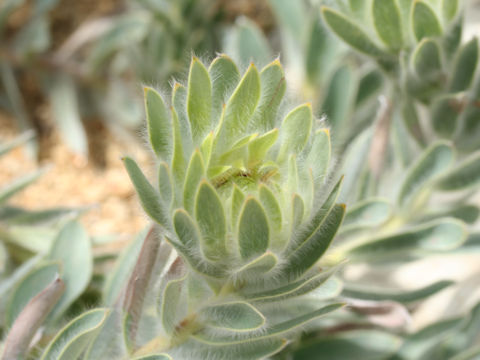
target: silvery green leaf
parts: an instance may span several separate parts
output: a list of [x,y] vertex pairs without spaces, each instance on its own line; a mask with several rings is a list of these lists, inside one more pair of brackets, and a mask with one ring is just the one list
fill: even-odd
[[277,140],[279,135],[279,130],[276,128],[262,135],[255,138],[249,142],[248,147],[248,165],[253,166],[265,159],[267,153]]
[[214,188],[204,180],[200,184],[195,201],[195,218],[201,233],[201,249],[206,258],[214,261],[224,259],[227,252],[226,245],[226,224],[225,213],[220,199]]
[[437,134],[444,138],[451,138],[458,126],[459,120],[459,115],[462,110],[462,94],[446,94],[436,98],[431,107],[431,122],[434,129]]
[[323,6],[322,11],[325,21],[335,34],[348,44],[358,51],[373,57],[381,57],[385,56],[384,51],[379,48],[371,39],[371,37],[364,32],[361,27],[353,22],[349,18],[334,10]]
[[313,233],[309,236],[291,253],[287,257],[283,270],[283,274],[291,278],[301,275],[311,268],[323,255],[330,245],[335,235],[343,220],[345,212],[345,204],[335,204],[322,223],[317,227]]
[[355,228],[374,227],[382,224],[389,219],[393,212],[392,205],[387,201],[383,199],[367,199],[367,200],[359,202],[349,208],[346,214],[341,231],[347,231],[348,229]]
[[335,266],[327,270],[320,272],[282,286],[267,290],[254,292],[249,292],[245,293],[245,298],[252,302],[275,302],[301,296],[324,287],[335,272],[339,268]]
[[449,336],[460,328],[464,322],[464,318],[455,318],[451,319],[443,320],[429,325],[408,336],[399,350],[399,356],[402,358],[417,359],[428,358],[428,352],[430,351],[440,344],[440,342]]
[[159,191],[160,195],[166,206],[168,208],[171,203],[173,197],[173,193],[174,189],[173,188],[172,181],[169,168],[167,163],[162,162],[159,167],[158,173]]
[[270,241],[270,231],[267,216],[264,209],[256,199],[252,197],[247,198],[240,214],[240,218],[238,228],[238,239],[239,251],[242,259],[249,259],[254,256],[258,256],[264,253],[268,248]]
[[233,345],[245,343],[258,340],[264,340],[277,337],[302,326],[331,312],[340,308],[345,305],[341,303],[333,303],[335,304],[330,304],[312,312],[305,314],[281,323],[272,324],[263,332],[256,336],[249,336],[242,337],[239,335],[236,337],[229,335],[220,335],[216,336],[207,334],[201,331],[195,334],[193,338],[198,341],[212,346]]
[[368,100],[372,98],[376,94],[377,94],[382,87],[384,83],[384,79],[382,73],[377,69],[372,69],[362,76],[359,82],[355,101],[355,105],[359,106],[363,104]]
[[457,0],[442,0],[442,11],[444,19],[448,22],[453,20],[457,14],[459,10],[459,1]]
[[322,112],[324,112],[327,118],[329,125],[330,123],[334,131],[340,133],[344,131],[346,119],[354,100],[356,88],[357,79],[352,67],[349,64],[341,66],[336,70],[331,79],[326,94],[326,96],[322,104]]
[[257,309],[247,302],[239,301],[234,302],[224,303],[214,305],[210,305],[201,309],[200,311],[202,316],[205,316],[207,323],[211,326],[237,332],[256,330],[264,326],[266,319]]
[[240,80],[240,75],[236,65],[227,55],[223,54],[213,60],[209,68],[209,74],[212,81],[212,117],[215,126],[218,121],[223,106],[228,99],[228,97]]
[[449,86],[449,91],[453,93],[459,92],[468,89],[473,80],[478,61],[479,54],[478,45],[478,39],[474,37],[460,49],[456,58],[453,72],[450,85]]
[[[93,268],[90,239],[87,232],[81,224],[74,221],[69,221],[61,230],[51,247],[49,254],[49,259],[60,262],[60,275],[65,284],[65,291],[56,306],[52,311],[51,316],[54,319],[58,319],[77,298],[84,292],[90,281],[92,276]],[[75,257],[70,255],[75,253]]]
[[137,165],[135,161],[130,158],[126,157],[123,161],[132,182],[136,190],[143,208],[148,215],[155,221],[167,229],[170,229],[170,220],[167,213],[167,210],[164,206],[161,198],[158,192],[153,187]]
[[254,62],[258,64],[263,64],[272,58],[270,46],[265,36],[256,23],[245,17],[240,17],[229,31],[225,40],[225,47],[230,55],[240,64],[247,64],[250,62]]
[[220,151],[224,150],[237,139],[243,136],[248,127],[250,121],[260,98],[260,76],[256,67],[251,64],[225,106],[225,111],[223,121],[220,125],[219,134],[215,137]]
[[175,331],[178,324],[186,314],[186,294],[184,293],[186,277],[182,277],[182,278],[169,281],[164,290],[161,299],[161,303],[159,312],[163,327],[167,334],[173,334]]
[[177,114],[174,108],[171,109],[172,114],[173,126],[173,137],[174,141],[172,161],[171,167],[173,176],[176,182],[181,183],[184,179],[186,168],[183,145],[181,125]]
[[284,119],[281,128],[280,132],[282,140],[282,145],[278,157],[279,161],[283,161],[292,153],[299,154],[306,144],[309,138],[311,132],[313,120],[312,108],[310,104],[305,104],[297,107],[289,112]]
[[304,27],[304,23],[307,13],[305,8],[302,2],[294,2],[286,0],[270,0],[269,2],[273,10],[276,17],[281,25],[281,28],[288,32],[293,38],[298,39],[302,39],[303,35]]
[[136,357],[131,360],[173,360],[173,358],[167,354],[158,354],[154,355],[149,355],[137,357]]
[[268,251],[244,265],[235,272],[234,276],[238,279],[247,278],[251,278],[255,279],[259,274],[263,274],[268,272],[276,266],[278,262],[278,257],[274,254]]
[[417,302],[435,294],[448,287],[454,284],[454,281],[445,280],[439,281],[424,287],[413,290],[399,290],[395,291],[382,288],[377,288],[355,284],[345,284],[342,293],[343,296],[358,299],[376,301],[383,301],[388,300],[405,303]]
[[286,90],[286,85],[285,76],[283,68],[278,60],[275,60],[263,68],[260,73],[261,91],[260,99],[257,107],[255,110],[251,124],[259,131],[268,131],[274,128],[276,124],[276,119],[277,111]]
[[438,142],[431,145],[411,167],[408,171],[399,193],[398,202],[401,206],[403,206],[414,199],[425,186],[442,173],[446,171],[453,161],[454,156],[452,147],[448,143]]
[[54,280],[58,277],[59,267],[59,263],[47,263],[33,270],[22,279],[18,284],[11,296],[6,311],[6,324],[7,328],[11,327],[17,317],[27,304],[32,299],[43,290]]
[[357,245],[348,251],[349,258],[353,260],[360,259],[364,260],[369,259],[378,259],[381,257],[394,257],[405,253],[414,254],[425,254],[452,250],[458,247],[466,240],[467,234],[465,226],[461,221],[446,218],[408,229],[402,232],[377,238],[370,239],[363,244]]
[[474,188],[480,184],[480,152],[476,152],[458,164],[452,169],[438,180],[435,185],[437,188],[443,191],[453,191]]
[[202,157],[199,151],[195,151],[192,156],[188,165],[185,180],[183,196],[184,207],[189,213],[193,214],[194,203],[196,191],[201,179],[205,176],[205,169]]
[[331,144],[330,133],[328,129],[319,129],[314,133],[313,138],[313,143],[305,163],[309,165],[312,172],[312,174],[315,184],[323,184],[326,178],[330,162],[331,154]]
[[388,358],[395,353],[402,343],[400,337],[378,330],[355,330],[344,332],[337,335],[332,335],[319,338],[309,343],[303,344],[293,352],[293,360],[343,360],[353,358],[375,360],[383,360]]
[[161,96],[158,92],[151,88],[146,87],[144,90],[145,94],[145,104],[149,138],[150,143],[156,155],[160,158],[166,161],[169,160],[172,152],[172,122],[166,106]]
[[85,350],[94,339],[100,331],[105,321],[109,311],[105,309],[95,309],[84,313],[75,319],[74,319],[61,330],[50,343],[42,355],[41,360],[76,360],[83,354]]
[[187,106],[187,110],[188,116],[191,126],[194,143],[198,143],[198,140],[201,139],[208,130],[211,124],[212,98],[212,86],[208,72],[204,65],[200,62],[198,58],[193,57],[191,62],[188,81]]
[[390,48],[394,50],[398,50],[402,47],[403,41],[401,18],[400,9],[399,9],[395,0],[373,0],[372,5],[373,20],[377,33],[384,43]]
[[414,34],[418,42],[425,37],[434,37],[442,35],[442,29],[438,18],[431,6],[424,1],[420,0],[418,1],[414,1],[413,5],[412,16],[412,23]]
[[179,127],[182,141],[182,146],[186,154],[190,154],[193,149],[193,143],[191,130],[187,112],[187,89],[182,85],[176,82],[173,87],[172,98],[172,104],[174,111],[178,118]]
[[103,301],[108,306],[112,306],[118,299],[121,293],[128,281],[130,274],[134,267],[146,235],[147,235],[149,229],[144,229],[134,239],[122,252],[118,258],[114,267],[107,276],[103,290]]
[[242,208],[244,202],[245,196],[244,194],[237,185],[233,186],[231,214],[232,228],[236,228],[238,221],[240,212]]
[[442,75],[442,66],[441,51],[437,42],[430,38],[423,38],[417,46],[413,54],[413,64],[417,75],[423,80],[432,83],[437,83]]
[[271,190],[265,185],[261,185],[259,191],[259,197],[263,207],[265,211],[268,216],[269,220],[272,225],[272,229],[276,232],[282,230],[282,214],[280,206],[275,196]]

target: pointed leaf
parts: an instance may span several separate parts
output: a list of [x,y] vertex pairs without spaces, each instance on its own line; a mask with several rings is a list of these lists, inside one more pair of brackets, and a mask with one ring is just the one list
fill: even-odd
[[413,7],[412,16],[412,21],[414,33],[417,40],[418,41],[422,40],[425,37],[431,37],[440,36],[442,33],[442,29],[439,20],[436,15],[433,9],[425,2],[420,0],[414,2]]
[[436,177],[447,169],[453,161],[453,149],[448,143],[439,142],[429,147],[417,161],[409,170],[400,190],[398,202],[402,206],[413,199],[419,192],[423,188]]
[[192,134],[187,112],[187,89],[182,85],[176,82],[173,87],[172,98],[172,105],[178,118],[179,127],[181,135],[182,144],[185,154],[189,154],[193,149]]
[[160,94],[151,88],[145,88],[145,103],[147,118],[148,130],[150,143],[156,155],[164,160],[168,160],[172,150],[172,127],[171,120],[164,102]]
[[260,131],[268,131],[274,127],[278,108],[285,93],[286,89],[285,75],[282,67],[279,61],[275,60],[264,68],[260,73],[261,91],[261,96],[259,102],[252,119],[252,125],[254,125],[254,129]]
[[278,138],[279,133],[278,129],[274,129],[266,133],[253,139],[248,145],[248,166],[251,167],[255,166],[258,163],[260,163],[265,160],[268,150],[274,145]]
[[268,220],[264,210],[258,201],[254,197],[247,198],[247,199],[240,215],[238,230],[238,239],[240,254],[243,259],[248,259],[255,255],[261,255],[267,250],[270,240]]
[[94,339],[105,322],[109,310],[101,309],[96,309],[87,312],[78,317],[73,320],[62,329],[51,342],[43,354],[41,360],[75,360],[79,358],[88,346]]
[[328,129],[321,129],[315,132],[312,147],[308,156],[307,155],[306,163],[312,171],[312,175],[316,184],[322,184],[326,177],[328,171],[329,163],[330,165],[331,150],[330,133]]
[[167,211],[164,207],[159,193],[153,188],[134,160],[127,157],[123,159],[125,167],[136,190],[143,208],[148,215],[155,221],[167,229],[170,229],[170,222]]
[[43,170],[36,171],[30,174],[24,176],[16,180],[12,183],[7,185],[0,188],[0,204],[4,203],[11,197],[28,186],[39,178],[46,171],[42,169]]
[[216,125],[222,111],[222,108],[228,99],[228,97],[238,83],[240,78],[240,75],[237,66],[227,55],[223,54],[213,60],[209,68],[209,72],[212,83],[212,118]]
[[260,77],[257,68],[252,63],[246,72],[232,95],[226,104],[224,118],[217,138],[220,149],[223,150],[237,139],[244,135],[253,114],[257,106],[260,96]]
[[322,7],[322,11],[325,21],[336,35],[340,37],[344,41],[355,49],[365,54],[375,57],[380,57],[384,55],[384,52],[378,48],[376,44],[372,42],[370,38],[360,27],[338,12],[332,9],[326,7]]
[[195,143],[209,130],[211,125],[212,97],[212,86],[208,72],[204,65],[195,57],[193,57],[190,68],[188,82],[187,107],[187,111],[192,131],[192,136]]
[[224,210],[220,199],[214,188],[206,182],[200,183],[195,202],[195,218],[202,234],[201,243],[201,247],[204,254],[209,260],[217,260],[224,259],[226,254],[226,222]]
[[307,142],[311,132],[313,118],[312,109],[310,104],[305,104],[299,106],[288,113],[283,121],[281,129],[282,141],[282,147],[279,154],[279,161],[282,161],[287,156],[292,153],[298,154],[303,149]]
[[233,302],[215,305],[206,307],[201,310],[202,315],[206,317],[207,323],[217,328],[223,328],[232,331],[238,332],[255,330],[265,325],[265,318],[257,309],[247,302]]
[[329,247],[343,219],[345,212],[345,204],[335,204],[332,209],[318,228],[309,237],[304,240],[302,244],[291,253],[288,257],[283,271],[285,275],[291,278],[302,275],[304,273],[309,269],[319,260]]
[[395,50],[401,48],[403,43],[401,17],[400,12],[395,0],[374,0],[372,4],[373,16],[373,20],[377,33],[384,43],[390,48]]

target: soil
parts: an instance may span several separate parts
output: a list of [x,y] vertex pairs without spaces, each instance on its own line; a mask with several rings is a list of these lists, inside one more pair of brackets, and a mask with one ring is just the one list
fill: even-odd
[[[35,170],[40,166],[52,166],[40,179],[12,198],[10,204],[27,208],[32,210],[60,206],[82,207],[87,206],[93,207],[80,219],[92,236],[99,236],[115,234],[125,238],[137,232],[146,225],[148,221],[141,208],[130,181],[121,161],[121,157],[127,154],[134,157],[144,169],[152,168],[152,162],[147,151],[138,143],[132,143],[114,136],[105,130],[95,133],[102,139],[105,167],[99,167],[93,162],[72,153],[60,139],[56,132],[52,131],[48,140],[50,144],[49,159],[39,165],[37,161],[30,158],[24,148],[18,148],[0,158],[0,188],[6,184],[22,175]],[[12,122],[8,115],[0,113],[0,142],[13,138],[17,132],[11,127]]]

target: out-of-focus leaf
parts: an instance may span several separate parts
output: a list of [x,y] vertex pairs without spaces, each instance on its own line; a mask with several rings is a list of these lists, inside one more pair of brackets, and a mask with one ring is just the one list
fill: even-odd
[[262,32],[254,22],[245,17],[240,17],[226,38],[226,43],[224,47],[228,50],[226,51],[235,58],[239,64],[247,64],[250,62],[254,62],[258,64],[264,64],[272,58],[270,47],[265,37]]
[[58,277],[59,267],[57,263],[49,263],[41,266],[26,275],[24,279],[19,284],[13,293],[8,307],[6,313],[6,327],[11,327],[16,318],[28,303],[33,298],[50,284],[54,279]]
[[17,147],[25,143],[30,140],[34,137],[34,135],[33,131],[28,131],[18,136],[12,140],[5,144],[0,144],[0,156],[2,156],[6,154]]
[[86,133],[80,117],[80,110],[77,98],[77,91],[73,79],[65,75],[54,76],[54,80],[48,86],[49,95],[52,106],[54,119],[63,137],[72,150],[82,155],[86,156],[88,152],[88,145]]
[[403,40],[400,11],[395,0],[373,0],[372,6],[373,20],[377,33],[384,43],[390,48],[396,50],[402,47]]
[[30,21],[20,28],[18,33],[15,38],[15,49],[21,56],[28,57],[29,55],[41,53],[48,49],[51,40],[50,35],[48,19],[43,16],[34,16]]
[[379,226],[387,220],[388,220],[392,213],[392,206],[389,202],[382,199],[370,199],[357,203],[350,208],[348,210],[345,217],[341,231],[345,231],[351,228],[361,227],[359,228]]
[[398,198],[398,203],[402,206],[413,199],[414,199],[421,189],[441,173],[446,171],[453,161],[454,156],[452,147],[448,143],[439,142],[430,146],[409,170],[403,183]]
[[11,197],[28,186],[32,183],[36,181],[39,177],[45,173],[45,169],[41,169],[32,173],[15,180],[14,182],[5,186],[0,189],[0,204],[5,202]]
[[384,82],[383,76],[381,72],[376,69],[373,69],[368,72],[360,79],[357,92],[355,101],[355,105],[358,106],[363,104],[369,99],[377,93],[381,89]]
[[450,85],[449,86],[449,90],[454,93],[466,90],[470,85],[473,81],[476,68],[477,68],[478,58],[478,40],[475,36],[467,43],[462,47],[457,56],[455,63]]
[[414,34],[418,42],[425,37],[431,37],[440,36],[442,33],[442,29],[439,20],[434,11],[425,1],[420,0],[413,3],[412,20]]
[[291,36],[297,39],[302,39],[303,35],[304,23],[306,16],[306,12],[302,2],[294,2],[287,0],[270,0],[269,2],[272,7],[276,17],[277,17],[283,29],[289,32]]
[[64,226],[53,243],[49,255],[50,260],[60,262],[60,272],[62,280],[65,282],[65,291],[51,314],[52,319],[56,319],[63,314],[70,305],[74,301],[82,294],[88,285],[91,279],[93,267],[90,240],[86,231],[79,222],[71,221]]
[[146,235],[148,232],[148,228],[139,233],[131,243],[123,250],[116,263],[114,268],[108,275],[104,285],[103,294],[104,303],[109,306],[112,306],[117,300],[128,281],[131,272],[134,267]]
[[429,38],[423,38],[417,46],[413,54],[413,63],[416,73],[422,80],[434,83],[441,77],[442,67],[441,51],[437,42]]
[[456,16],[459,9],[459,1],[457,0],[442,0],[442,11],[444,19],[448,22],[449,21],[453,20],[455,16]]
[[443,191],[453,191],[467,189],[475,187],[480,184],[480,152],[476,152],[456,166],[436,181],[436,188],[437,188]]
[[149,355],[138,357],[136,357],[132,360],[173,360],[173,358],[166,354],[160,354],[156,355]]
[[422,300],[454,284],[454,281],[443,280],[445,281],[439,281],[425,287],[413,290],[409,290],[389,291],[382,288],[375,288],[354,284],[346,284],[342,292],[342,296],[351,297],[357,299],[376,301],[382,301],[389,300],[404,303],[410,303]]
[[440,135],[445,138],[451,138],[457,127],[459,115],[462,110],[462,100],[456,94],[449,94],[438,97],[432,105],[431,116],[431,120],[434,130]]
[[375,330],[355,330],[342,333],[335,336],[327,336],[302,344],[298,350],[294,351],[293,356],[293,360],[343,360],[353,358],[375,360],[382,360],[388,358],[398,349],[401,343],[401,339],[394,335],[388,333]]
[[74,319],[61,330],[51,342],[43,354],[41,360],[75,360],[79,358],[98,333],[105,322],[108,312],[106,309],[96,309],[87,312]]
[[322,10],[323,16],[326,22],[335,34],[355,49],[365,54],[375,57],[382,57],[386,55],[376,44],[372,42],[371,37],[364,32],[358,25],[354,23],[348,18],[335,10],[323,6]]
[[467,235],[465,225],[457,220],[447,218],[439,220],[423,225],[392,235],[379,238],[370,239],[365,243],[354,247],[348,251],[350,259],[378,259],[381,257],[393,257],[407,253],[412,254],[421,254],[438,252],[451,250],[459,246],[466,240]]
[[320,129],[315,132],[312,146],[306,160],[306,164],[310,165],[310,167],[315,184],[321,184],[325,181],[329,166],[330,162],[331,152],[331,148],[330,133],[328,129]]

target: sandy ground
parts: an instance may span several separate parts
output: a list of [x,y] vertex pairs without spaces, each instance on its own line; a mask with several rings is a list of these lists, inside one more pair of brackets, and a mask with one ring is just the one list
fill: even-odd
[[[86,159],[74,154],[62,143],[57,134],[53,135],[49,151],[49,159],[38,165],[34,159],[30,158],[24,148],[18,148],[0,158],[0,187],[20,176],[35,170],[39,167],[45,166],[49,169],[39,180],[12,198],[9,204],[25,207],[29,209],[40,209],[59,206],[69,206],[76,207],[91,206],[92,208],[82,217],[82,221],[92,236],[100,236],[114,234],[128,236],[140,230],[148,221],[138,203],[137,197],[121,161],[121,157],[127,154],[136,158],[144,169],[152,168],[148,154],[138,142],[133,142],[122,141],[107,132],[102,135],[107,137],[104,141],[104,167],[100,168]],[[0,141],[13,138],[16,134],[6,114],[0,114]]]

